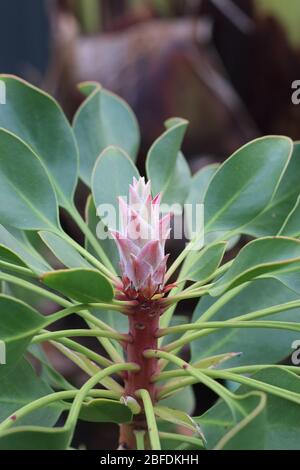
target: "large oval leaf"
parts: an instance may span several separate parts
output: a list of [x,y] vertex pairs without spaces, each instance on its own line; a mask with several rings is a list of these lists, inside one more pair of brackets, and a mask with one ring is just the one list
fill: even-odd
[[[39,378],[31,365],[23,359],[9,368],[7,373],[3,376],[1,374],[0,401],[0,423],[5,419],[13,414],[17,410],[26,405],[39,398],[52,393],[53,391],[44,381]],[[26,416],[15,420],[12,429],[29,424],[35,426],[51,426],[55,424],[64,408],[63,406],[52,406],[38,409]]]
[[[239,450],[252,448],[254,450],[260,449],[265,450],[300,450],[299,434],[300,430],[300,409],[299,405],[267,393],[267,399],[264,406],[260,411],[260,417],[263,421],[256,419],[251,414],[252,407],[244,409],[247,413],[246,422],[249,422],[244,426],[239,424],[235,425],[226,404],[220,401],[203,415],[194,419],[203,427],[208,443],[208,447],[212,448],[217,445],[218,448]],[[298,393],[300,393],[300,378],[294,374],[284,370],[271,367],[253,374],[253,379],[288,390]],[[247,386],[243,385],[238,388],[236,394],[241,395],[247,394],[253,397],[253,389]],[[243,398],[240,403],[244,406],[247,402]],[[259,414],[255,415],[258,419]]]
[[211,450],[213,449],[224,450],[263,450],[265,446],[267,430],[266,415],[266,395],[263,393],[251,392],[237,402],[243,411],[244,417],[236,423],[233,418],[228,406],[222,401],[220,401],[205,413],[201,416],[193,419],[202,427],[207,443],[207,448]]
[[108,146],[113,145],[121,147],[134,161],[137,155],[140,140],[139,131],[136,119],[132,111],[124,101],[115,95],[103,89],[96,83],[87,83],[80,84],[80,89],[89,96],[80,107],[75,116],[73,125],[80,152],[80,175],[84,182],[89,186],[91,185],[91,174],[97,158],[102,151]]
[[274,271],[278,272],[279,270],[284,269],[290,264],[296,264],[300,259],[300,241],[295,239],[284,237],[267,237],[252,241],[245,246],[239,253],[228,270],[214,285],[210,291],[211,295],[216,296],[220,295],[227,290],[250,280],[254,278]]
[[[60,107],[52,97],[21,79],[10,75],[0,75],[0,79],[5,82],[7,98],[6,104],[0,108],[0,127],[7,129],[18,136],[28,144],[41,159],[48,170],[56,189],[60,204],[72,200],[77,181],[78,153],[73,131]],[[24,177],[27,172],[22,165]]]
[[164,132],[152,145],[148,153],[146,163],[147,176],[150,181],[151,179],[152,190],[154,194],[161,192],[166,193],[173,178],[176,170],[176,162],[186,130],[188,123],[185,119],[177,119],[177,122]]
[[[109,224],[109,228],[118,228],[119,214],[118,196],[128,197],[129,187],[133,180],[133,177],[139,178],[139,174],[135,166],[129,157],[120,149],[116,147],[109,147],[104,150],[97,160],[93,171],[92,180],[92,192],[95,204],[99,215],[102,213],[106,214],[110,209],[114,210],[113,219]],[[99,214],[99,208],[101,209]]]
[[294,206],[284,222],[280,230],[280,235],[285,235],[295,237],[299,237],[300,235],[300,196],[299,196]]
[[7,131],[0,129],[0,198],[2,202],[0,206],[0,222],[17,228],[30,230],[43,229],[51,229],[58,227],[58,210],[55,194],[47,173],[39,159],[27,145],[16,136]]
[[21,426],[17,428],[11,428],[4,432],[0,436],[0,449],[3,450],[66,450],[68,447],[72,437],[73,430],[69,427],[57,427],[53,428],[40,426],[33,426],[29,425],[27,426]]
[[75,248],[74,248],[61,237],[58,235],[51,232],[41,231],[39,234],[41,238],[60,262],[64,264],[65,266],[70,268],[87,267],[91,267],[91,265],[79,254]]
[[102,422],[127,423],[131,422],[132,418],[132,413],[130,408],[119,402],[114,401],[108,399],[100,398],[96,399],[90,400],[82,405],[79,416],[79,419],[90,422]]
[[[273,198],[267,206],[265,210],[244,229],[246,233],[256,237],[271,235],[277,235],[287,216],[293,208],[300,193],[299,181],[300,177],[300,143],[295,143],[291,159],[287,168]],[[291,233],[285,232],[283,234],[289,234]]]
[[[299,333],[285,330],[268,329],[267,334],[265,329],[235,329],[221,329],[191,342],[192,360],[195,362],[210,356],[220,354],[225,354],[229,352],[242,352],[230,360],[230,365],[268,364],[275,364],[292,353],[291,345],[293,341],[299,339]],[[259,279],[251,282],[233,298],[222,306],[211,320],[223,321],[236,318],[238,316],[254,312],[259,310],[299,299],[299,295],[274,279]],[[260,317],[261,320],[268,320],[294,322],[300,322],[300,308],[280,312],[271,316]],[[199,302],[193,317],[194,322],[218,300],[205,295]],[[219,363],[219,368],[230,367],[228,362]]]
[[44,327],[46,323],[45,318],[27,304],[8,296],[1,294],[0,297],[0,322],[1,326],[0,331],[0,340],[4,342],[6,349],[6,366],[1,366],[1,368],[9,366],[16,363],[25,351],[31,339],[40,329]]
[[[85,213],[85,219],[87,224],[89,228],[92,232],[97,238],[99,243],[103,249],[110,261],[112,265],[117,273],[121,270],[119,264],[120,262],[118,250],[116,244],[114,240],[108,236],[106,237],[102,237],[101,234],[107,233],[107,228],[101,219],[97,214],[95,204],[92,195],[90,195],[87,200],[86,204]],[[85,237],[85,248],[92,254],[97,257],[97,254],[92,246]]]
[[289,161],[293,148],[293,144],[290,138],[271,136],[257,139],[242,147],[220,166],[210,183],[204,199],[206,232],[219,231],[230,231],[240,229],[260,214],[266,207],[272,198]]
[[79,269],[59,270],[47,273],[42,276],[42,281],[49,287],[56,290],[69,297],[79,302],[84,303],[111,302],[114,294],[112,286],[109,281],[96,270],[91,269],[77,268]]

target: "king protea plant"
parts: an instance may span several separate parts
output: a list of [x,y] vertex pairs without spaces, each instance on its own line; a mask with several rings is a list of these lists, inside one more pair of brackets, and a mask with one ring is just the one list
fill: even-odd
[[[300,403],[299,360],[300,303],[299,299],[300,241],[299,206],[300,146],[286,137],[272,136],[256,139],[238,150],[222,164],[205,167],[192,177],[180,149],[187,125],[186,120],[175,118],[166,121],[166,129],[150,148],[146,160],[146,177],[141,177],[134,163],[139,147],[139,131],[134,115],[124,102],[95,83],[82,83],[79,88],[87,97],[76,113],[72,129],[57,103],[48,95],[17,77],[1,75],[8,101],[0,107],[0,277],[2,284],[0,299],[0,449],[71,449],[78,421],[98,422],[102,433],[102,421],[120,424],[119,449],[279,449],[282,445],[299,450]],[[179,233],[172,216],[174,204],[183,208],[183,220],[190,228],[194,226],[196,208],[204,209],[204,227]],[[54,349],[85,374],[83,382],[72,382],[52,360]],[[91,189],[83,219],[73,200],[79,178]],[[79,243],[61,226],[60,209],[76,223],[84,236],[84,243]],[[210,409],[202,393],[191,387],[199,383],[209,389],[216,402]],[[108,206],[120,213],[120,224],[110,224],[104,215]],[[167,258],[173,244],[168,241],[176,233],[179,256]],[[92,348],[85,341],[86,336],[98,339],[100,345]],[[70,315],[80,316],[79,327],[74,329]],[[203,414],[193,417],[196,401]],[[176,315],[178,302],[183,302],[182,315]],[[291,363],[281,361],[291,353]],[[241,234],[247,237],[237,246]]]

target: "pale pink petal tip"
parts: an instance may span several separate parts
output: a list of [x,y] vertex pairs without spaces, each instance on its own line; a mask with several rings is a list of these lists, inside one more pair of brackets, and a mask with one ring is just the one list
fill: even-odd
[[164,292],[164,280],[168,255],[165,256],[164,249],[165,241],[168,237],[170,232],[170,226],[171,214],[167,214],[160,218],[159,211],[161,196],[160,192],[152,200],[151,191],[151,184],[149,180],[146,184],[144,177],[138,179],[134,177],[133,182],[129,187],[129,203],[127,204],[122,197],[118,197],[120,209],[121,232],[111,231],[113,237],[117,245],[120,257],[120,265],[122,274],[123,290],[127,297],[132,298],[150,299],[156,294]]

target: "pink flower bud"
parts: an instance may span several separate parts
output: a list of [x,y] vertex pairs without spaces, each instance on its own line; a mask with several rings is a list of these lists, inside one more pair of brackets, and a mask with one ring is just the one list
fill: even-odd
[[120,196],[119,201],[121,221],[121,229],[112,233],[118,246],[124,293],[130,298],[152,299],[153,295],[163,292],[164,284],[164,280],[168,255],[165,255],[165,242],[170,233],[170,224],[171,214],[169,213],[160,219],[160,194],[152,200],[150,180],[147,184],[144,178],[137,180],[134,178],[133,183],[129,188],[129,200],[128,204]]

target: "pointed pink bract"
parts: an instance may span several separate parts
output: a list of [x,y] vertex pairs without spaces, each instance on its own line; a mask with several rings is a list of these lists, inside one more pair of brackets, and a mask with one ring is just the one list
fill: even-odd
[[159,193],[153,200],[151,194],[151,185],[149,180],[146,184],[144,178],[134,179],[132,184],[129,187],[129,203],[127,204],[122,197],[119,197],[119,203],[121,219],[121,227],[119,232],[111,232],[119,249],[124,294],[131,298],[151,299],[157,293],[162,293],[164,286],[164,280],[166,269],[167,257],[164,252],[165,242],[169,235],[170,231],[171,214],[167,214],[161,218],[159,213],[161,197]]

